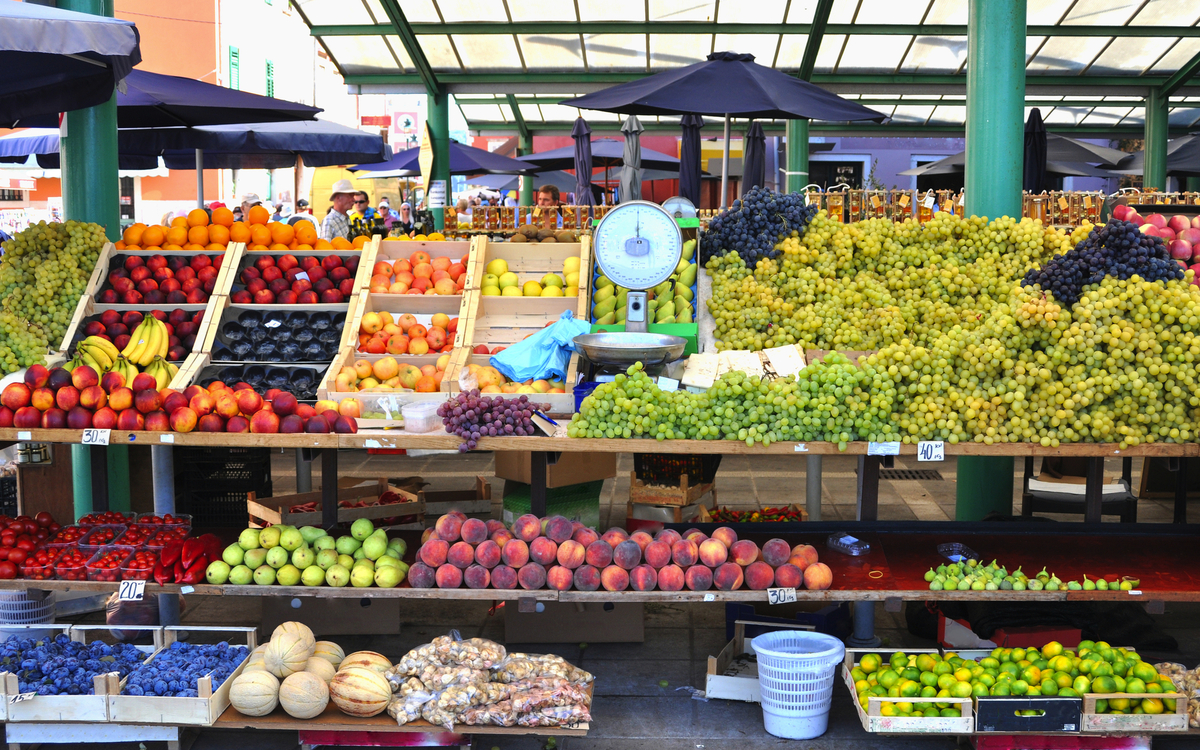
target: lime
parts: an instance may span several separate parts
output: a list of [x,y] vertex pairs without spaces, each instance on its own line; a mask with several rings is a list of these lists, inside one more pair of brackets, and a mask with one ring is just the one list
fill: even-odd
[[949,689],[954,685],[958,683],[958,680],[952,675],[945,674],[938,677],[937,682],[937,686],[942,689]]
[[1059,689],[1058,694],[1057,692],[1058,697],[1081,697],[1077,691],[1070,687],[1064,687]]
[[1082,676],[1076,677],[1072,684],[1072,687],[1077,693],[1084,694],[1092,692],[1090,679],[1081,675]]
[[938,691],[935,686],[924,686],[921,690],[920,697],[925,698],[932,698],[936,696]]
[[937,718],[940,714],[939,710],[933,706],[929,706],[923,710],[923,716],[927,718]]
[[937,655],[926,653],[922,653],[917,656],[916,661],[916,667],[923,672],[931,672],[935,667],[939,660]]
[[1071,687],[1073,680],[1070,674],[1060,671],[1054,673],[1053,678],[1056,684],[1060,688],[1066,688]]
[[1010,683],[1004,681],[998,683],[992,687],[991,695],[996,696],[1007,696],[1011,695],[1011,690]]
[[955,707],[948,707],[941,709],[940,714],[942,717],[949,718],[956,718],[961,717],[961,710]]
[[1132,676],[1147,684],[1157,680],[1157,673],[1154,667],[1150,664],[1140,661],[1133,664],[1132,671]]
[[921,684],[913,680],[906,680],[899,684],[900,695],[906,697],[914,697],[920,692]]
[[922,671],[915,667],[906,667],[901,673],[902,678],[909,680],[918,680]]
[[989,687],[981,683],[972,683],[971,695],[977,697],[981,696],[985,697],[989,695]]
[[891,669],[884,669],[878,676],[878,683],[886,688],[890,688],[898,683],[901,678],[896,672]]
[[862,655],[859,666],[865,673],[873,673],[879,669],[881,662],[879,655],[872,653]]
[[973,696],[973,688],[969,682],[958,682],[950,688],[951,696],[958,698],[967,698]]
[[1044,679],[1040,685],[1040,690],[1043,695],[1052,696],[1057,695],[1059,688],[1058,684],[1052,679]]
[[951,674],[954,670],[953,666],[947,661],[940,661],[934,666],[933,672],[937,675],[946,675]]
[[1093,678],[1091,687],[1093,692],[1103,694],[1116,692],[1116,684],[1114,679],[1110,676],[1101,676]]
[[938,681],[938,675],[930,671],[920,673],[919,682],[925,686],[936,686]]
[[1028,683],[1024,679],[1019,679],[1012,682],[1011,689],[1013,695],[1024,695],[1028,693],[1029,689]]
[[1112,711],[1128,711],[1130,708],[1130,699],[1126,698],[1114,698],[1109,700],[1109,706]]
[[1047,658],[1051,658],[1062,654],[1064,649],[1062,645],[1056,641],[1052,641],[1044,646],[1041,651],[1042,655]]

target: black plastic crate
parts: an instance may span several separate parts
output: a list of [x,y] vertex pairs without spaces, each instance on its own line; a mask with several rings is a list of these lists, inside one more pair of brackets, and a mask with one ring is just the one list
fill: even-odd
[[181,474],[193,482],[206,482],[215,481],[234,482],[239,481],[260,485],[270,478],[271,464],[269,448],[200,448],[198,449],[177,449],[175,463],[177,477]]
[[681,476],[687,475],[689,486],[713,483],[721,461],[722,455],[701,455],[697,456],[666,454],[656,454],[634,453],[635,473],[638,479],[646,484],[673,486],[678,485]]
[[15,517],[18,513],[17,490],[17,480],[15,476],[8,476],[4,477],[0,477],[0,515]]
[[177,448],[174,461],[175,465],[176,510],[180,513],[191,514],[193,527],[244,527],[246,518],[248,492],[254,492],[260,497],[270,497],[272,493],[270,450],[262,448]]

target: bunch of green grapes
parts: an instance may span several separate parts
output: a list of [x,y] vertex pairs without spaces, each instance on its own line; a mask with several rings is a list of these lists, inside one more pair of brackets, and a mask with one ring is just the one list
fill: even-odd
[[40,362],[44,362],[48,345],[48,341],[41,327],[29,325],[28,321],[18,317],[5,309],[0,308],[0,372],[7,374]]

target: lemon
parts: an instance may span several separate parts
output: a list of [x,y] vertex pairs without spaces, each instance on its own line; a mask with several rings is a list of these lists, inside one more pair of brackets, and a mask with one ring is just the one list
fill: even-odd
[[879,684],[886,688],[889,688],[897,684],[901,678],[896,672],[889,668],[880,673],[878,677]]
[[859,668],[864,672],[869,674],[878,670],[881,663],[880,657],[877,654],[869,653],[863,655],[860,661]]

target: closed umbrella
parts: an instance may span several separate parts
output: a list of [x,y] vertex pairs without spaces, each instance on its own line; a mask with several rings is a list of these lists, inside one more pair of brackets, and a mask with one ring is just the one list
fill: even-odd
[[641,192],[642,182],[640,134],[645,130],[635,115],[630,115],[623,124],[621,129],[625,137],[623,156],[623,165],[620,178],[620,188],[621,202],[641,200]]
[[[1186,135],[1169,141],[1167,145],[1167,174],[1179,177],[1200,177],[1200,135]],[[1124,174],[1140,175],[1144,172],[1145,150],[1126,155],[1115,171]]]
[[682,133],[680,151],[679,191],[681,195],[696,205],[700,205],[701,171],[701,147],[700,130],[704,125],[704,121],[699,115],[687,114],[681,119]]
[[765,135],[761,126],[758,122],[751,122],[745,134],[742,188],[743,194],[753,188],[763,186],[765,171]]
[[1033,108],[1030,113],[1025,126],[1024,147],[1023,190],[1033,193],[1040,193],[1044,191],[1047,159],[1047,135],[1044,123],[1038,108]]
[[593,205],[594,201],[591,186],[591,179],[593,164],[591,141],[591,129],[582,117],[577,117],[572,130],[572,137],[574,141],[574,153],[575,185],[569,189],[576,194],[576,205]]

